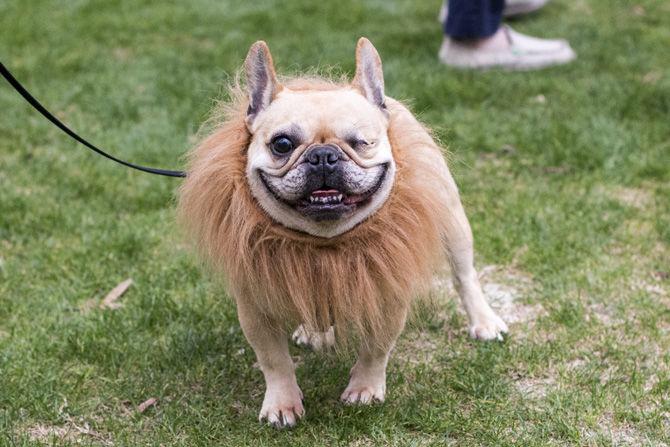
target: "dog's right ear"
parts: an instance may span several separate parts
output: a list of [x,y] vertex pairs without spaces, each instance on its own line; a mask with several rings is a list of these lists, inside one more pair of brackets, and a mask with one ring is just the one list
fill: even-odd
[[249,126],[258,114],[269,105],[279,91],[281,87],[277,80],[271,54],[267,44],[263,41],[256,41],[250,48],[245,61],[246,80],[249,97],[249,103],[246,121]]

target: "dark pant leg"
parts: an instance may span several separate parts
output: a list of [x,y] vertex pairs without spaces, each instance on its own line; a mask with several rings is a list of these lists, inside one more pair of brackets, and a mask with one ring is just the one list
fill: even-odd
[[449,0],[448,5],[448,16],[444,28],[445,34],[456,39],[466,39],[481,38],[491,36],[498,30],[502,19],[502,13],[504,6],[504,0]]

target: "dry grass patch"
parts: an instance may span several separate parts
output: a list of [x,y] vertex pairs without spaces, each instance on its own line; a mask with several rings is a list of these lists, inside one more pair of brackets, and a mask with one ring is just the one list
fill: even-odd
[[596,424],[597,428],[592,428],[580,427],[580,433],[584,442],[589,446],[601,445],[602,440],[608,441],[612,446],[619,447],[666,447],[669,445],[664,442],[651,439],[637,428],[627,423],[616,422],[612,413],[604,413],[598,420]]
[[27,437],[30,441],[39,443],[59,445],[63,443],[82,444],[96,446],[110,446],[114,445],[110,435],[95,430],[85,421],[75,421],[71,419],[60,425],[55,425],[43,423],[37,423],[25,426],[19,429],[16,434],[22,437]]

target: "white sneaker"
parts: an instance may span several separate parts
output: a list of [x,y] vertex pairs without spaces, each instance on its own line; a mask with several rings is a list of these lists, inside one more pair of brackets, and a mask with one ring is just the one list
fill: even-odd
[[[511,17],[530,13],[538,10],[545,6],[550,0],[507,0],[502,14],[506,17]],[[444,1],[441,6],[438,17],[439,22],[443,24],[446,22],[448,13],[448,1]]]
[[576,55],[567,41],[560,39],[555,40],[534,38],[517,32],[504,24],[499,32],[504,33],[507,43],[501,46],[485,46],[474,42],[455,40],[445,36],[439,54],[440,61],[452,67],[478,69],[501,68],[511,70],[527,70],[538,69],[549,66],[567,63],[575,59]]

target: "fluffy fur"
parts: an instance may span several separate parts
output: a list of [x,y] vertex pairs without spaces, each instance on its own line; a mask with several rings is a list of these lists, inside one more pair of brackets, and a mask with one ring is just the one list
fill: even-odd
[[[425,129],[401,103],[387,98],[390,125],[388,133],[397,167],[396,178],[390,197],[376,213],[348,232],[329,239],[316,237],[285,228],[271,219],[252,196],[245,176],[246,152],[251,138],[244,122],[248,105],[247,95],[237,86],[232,88],[223,118],[191,153],[188,175],[179,193],[179,216],[206,261],[225,277],[230,292],[237,300],[246,299],[270,322],[292,328],[301,323],[314,330],[323,330],[334,323],[339,338],[345,333],[356,333],[361,340],[389,341],[395,337],[384,323],[391,314],[405,311],[413,298],[425,291],[435,270],[443,264],[445,252],[444,243],[450,221],[448,202],[443,195],[451,176],[445,176],[446,165],[440,150]],[[327,90],[345,88],[350,86],[318,78],[299,78],[282,82],[292,90]]]

